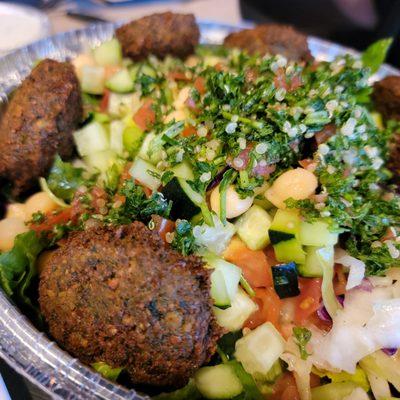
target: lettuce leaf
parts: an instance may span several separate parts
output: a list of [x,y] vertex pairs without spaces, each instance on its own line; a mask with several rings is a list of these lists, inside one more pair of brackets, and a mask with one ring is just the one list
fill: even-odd
[[14,242],[14,246],[10,251],[0,254],[0,285],[8,296],[13,297],[16,302],[34,309],[31,301],[27,295],[26,292],[33,278],[36,274],[35,262],[37,257],[46,245],[46,240],[37,236],[34,231],[29,231],[17,236]]
[[385,38],[387,39],[382,39],[375,42],[368,47],[363,53],[361,58],[364,66],[369,67],[372,73],[377,72],[380,67],[385,60],[388,51],[392,43],[393,39],[391,38]]
[[110,380],[115,382],[118,378],[123,369],[123,367],[116,367],[114,368],[102,361],[92,363],[92,367],[105,378]]
[[71,201],[78,187],[85,183],[83,176],[84,169],[74,167],[71,163],[63,162],[59,156],[57,156],[51,169],[49,175],[47,179],[47,183],[49,188],[54,195],[64,200]]

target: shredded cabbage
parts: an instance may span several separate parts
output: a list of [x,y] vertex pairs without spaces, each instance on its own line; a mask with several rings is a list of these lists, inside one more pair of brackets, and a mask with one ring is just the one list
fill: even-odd
[[236,229],[234,225],[228,222],[224,225],[218,217],[213,213],[213,220],[214,226],[210,226],[204,222],[202,225],[196,225],[193,229],[193,235],[194,235],[196,244],[206,249],[212,253],[220,255],[226,248],[236,231]]

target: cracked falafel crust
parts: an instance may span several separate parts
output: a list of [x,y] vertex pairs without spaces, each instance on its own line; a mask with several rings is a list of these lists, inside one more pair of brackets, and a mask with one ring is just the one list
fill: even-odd
[[150,231],[143,223],[135,222],[129,225],[117,227],[106,227],[73,233],[47,260],[40,276],[40,306],[52,336],[66,350],[88,364],[98,361],[103,361],[114,367],[124,366],[134,384],[177,387],[183,386],[198,368],[210,359],[216,348],[216,342],[222,333],[214,320],[210,290],[209,272],[204,267],[201,259],[195,256],[185,257],[164,244],[157,233]]
[[38,64],[15,92],[10,101],[0,121],[0,177],[13,184],[12,195],[17,196],[30,189],[37,183],[37,178],[46,175],[54,160],[55,155],[58,154],[63,158],[71,157],[74,148],[72,134],[82,119],[82,103],[79,83],[71,64],[45,59]]
[[152,54],[160,58],[164,58],[168,55],[184,58],[193,53],[195,46],[199,43],[200,33],[193,14],[179,14],[168,12],[153,14],[128,23],[122,26],[116,30],[116,36],[121,44],[124,55],[134,60],[141,60]]
[[231,48],[238,48],[246,51],[250,54],[257,54],[262,55],[267,54],[275,55],[280,54],[293,61],[309,61],[313,59],[308,47],[307,36],[288,25],[274,24],[261,24],[252,29],[247,29],[229,34],[224,40],[224,46]]

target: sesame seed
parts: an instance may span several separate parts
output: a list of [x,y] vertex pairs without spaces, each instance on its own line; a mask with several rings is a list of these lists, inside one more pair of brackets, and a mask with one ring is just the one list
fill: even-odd
[[336,172],[336,168],[334,166],[330,165],[328,165],[327,170],[328,173],[331,174],[332,174]]
[[323,143],[318,146],[318,150],[321,155],[325,155],[329,153],[330,149],[328,145],[324,143]]
[[233,163],[234,167],[237,168],[242,168],[244,165],[244,161],[240,158],[236,157],[238,158],[234,158]]
[[351,136],[353,133],[357,122],[355,118],[349,118],[341,128],[340,131],[343,135],[347,136]]
[[286,94],[286,90],[284,88],[280,88],[276,91],[275,95],[275,99],[278,101],[280,101],[284,100]]
[[265,143],[260,143],[255,147],[255,151],[259,154],[263,154],[267,151],[268,147],[269,146]]
[[201,126],[197,129],[197,133],[199,137],[206,137],[208,132],[207,128],[203,125],[199,125]]
[[231,122],[227,124],[225,129],[226,133],[230,134],[234,133],[237,127],[237,123],[235,122]]
[[240,149],[244,150],[246,148],[247,144],[247,142],[245,138],[242,137],[238,138],[238,141],[237,139]]
[[332,214],[328,211],[323,211],[320,213],[321,217],[328,217]]
[[200,177],[200,181],[204,183],[209,181],[211,178],[211,172],[205,172],[207,173],[203,173]]

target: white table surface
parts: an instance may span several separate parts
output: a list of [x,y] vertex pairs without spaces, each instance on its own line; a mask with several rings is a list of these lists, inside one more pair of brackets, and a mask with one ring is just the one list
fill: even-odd
[[[117,6],[105,6],[99,3],[98,7],[90,9],[97,15],[108,20],[113,21],[126,20],[133,19],[156,12],[173,11],[187,13],[193,13],[198,19],[202,19],[234,24],[238,23],[242,20],[239,5],[239,0],[191,0],[193,1],[169,2],[153,2],[145,4]],[[72,5],[64,3],[47,13],[50,19],[52,32],[57,33],[84,27],[87,23],[72,18],[66,15],[66,10]]]

